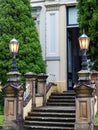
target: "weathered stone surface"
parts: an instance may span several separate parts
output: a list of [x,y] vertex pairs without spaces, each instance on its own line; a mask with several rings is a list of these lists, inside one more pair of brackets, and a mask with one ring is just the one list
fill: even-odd
[[94,130],[94,128],[93,124],[81,123],[79,124],[75,124],[75,130]]

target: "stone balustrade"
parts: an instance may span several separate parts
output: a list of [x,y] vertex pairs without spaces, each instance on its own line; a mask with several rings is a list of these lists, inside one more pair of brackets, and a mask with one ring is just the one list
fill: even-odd
[[36,100],[35,102],[36,99],[35,98],[36,94],[39,95],[43,96],[43,105],[47,104],[46,103],[46,80],[48,76],[47,75],[42,73],[37,75],[37,74],[30,72],[25,74],[26,82],[26,91],[24,93],[24,99],[27,100],[25,99],[30,97],[28,96],[32,96],[32,107],[36,107]]
[[12,129],[15,130],[22,130],[23,126],[23,114],[24,110],[23,107],[24,103],[25,105],[29,103],[29,101],[32,101],[30,110],[36,107],[36,91],[37,93],[37,94],[42,96],[43,98],[43,104],[45,107],[46,103],[46,80],[48,76],[47,75],[42,73],[37,75],[37,74],[31,72],[27,73],[24,75],[26,79],[26,87],[21,84],[20,77],[21,74],[18,72],[11,72],[9,73],[8,74],[8,79],[6,84],[3,88],[2,90],[4,91],[4,118],[3,129],[8,130]]

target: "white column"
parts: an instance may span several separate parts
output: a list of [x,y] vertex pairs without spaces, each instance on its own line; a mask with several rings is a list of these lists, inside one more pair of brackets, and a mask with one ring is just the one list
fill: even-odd
[[60,51],[59,49],[60,53],[60,80],[64,82],[65,84],[65,89],[67,89],[67,39],[66,24],[66,7],[67,6],[64,5],[60,6],[60,8],[59,21],[60,19],[59,23],[60,21],[59,26],[59,31],[60,29],[59,35],[60,33],[59,38],[59,47]]

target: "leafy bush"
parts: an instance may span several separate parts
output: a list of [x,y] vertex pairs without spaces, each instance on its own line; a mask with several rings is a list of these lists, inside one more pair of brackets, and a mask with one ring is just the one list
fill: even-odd
[[12,58],[10,53],[8,44],[11,39],[15,37],[19,42],[20,43],[18,55],[17,53],[17,67],[19,72],[23,74],[31,71],[37,73],[44,73],[46,68],[45,62],[43,61],[42,52],[39,39],[38,33],[36,28],[35,23],[33,19],[31,11],[30,2],[29,0],[0,0],[0,79],[3,85],[4,84],[5,84],[7,79],[7,75],[6,77],[7,72],[11,71],[11,66]]
[[93,69],[94,69],[98,70],[98,0],[77,0],[78,16],[78,20],[81,34],[82,32],[83,34],[83,29],[84,29],[86,34],[90,37],[91,41],[90,48],[88,52],[88,56],[91,60],[91,64],[93,62],[92,70]]

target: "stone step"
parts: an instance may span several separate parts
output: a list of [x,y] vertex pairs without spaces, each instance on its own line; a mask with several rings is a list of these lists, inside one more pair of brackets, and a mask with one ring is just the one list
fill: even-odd
[[60,118],[54,117],[44,117],[38,116],[40,117],[32,116],[28,116],[24,119],[28,120],[37,121],[52,121],[53,122],[57,121],[62,122],[75,122],[75,117],[58,117]]
[[51,95],[49,99],[75,99],[75,96],[65,96],[67,95],[63,96],[61,95],[59,96]]
[[34,126],[30,125],[24,125],[25,129],[26,130],[74,130],[74,128],[67,127],[63,127],[51,126],[44,126],[32,125]]
[[45,107],[32,109],[34,110],[31,112],[48,112],[61,113],[75,113],[76,109],[76,107],[58,107],[60,106],[56,107],[51,106],[49,107]]
[[51,112],[30,112],[29,111],[28,116],[33,116],[40,117],[38,116],[47,117],[75,117],[75,113],[65,113]]
[[63,93],[52,93],[51,96],[75,96],[77,94],[69,92],[65,92]]
[[68,91],[63,91],[63,93],[74,93],[75,95],[75,91],[74,90],[70,90]]
[[75,116],[76,107],[75,106],[75,93],[72,92],[74,91],[69,91],[71,92],[57,93],[52,93],[47,102],[47,106],[45,107],[36,108],[32,110],[32,111],[27,114],[29,115],[25,118],[24,125],[25,123],[24,127],[27,128],[24,130],[74,130]]
[[74,102],[75,104],[75,99],[56,99],[52,98],[54,99],[49,99],[48,102],[70,102],[68,103]]
[[72,122],[59,122],[59,120],[55,122],[53,122],[47,121],[49,122],[45,121],[35,121],[25,120],[25,126],[26,124],[30,125],[34,125],[47,126],[51,126],[49,125],[54,126],[67,127],[73,127],[74,125],[74,123]]
[[47,102],[47,105],[50,106],[75,106],[75,103],[70,103],[66,102],[68,103],[64,102]]

